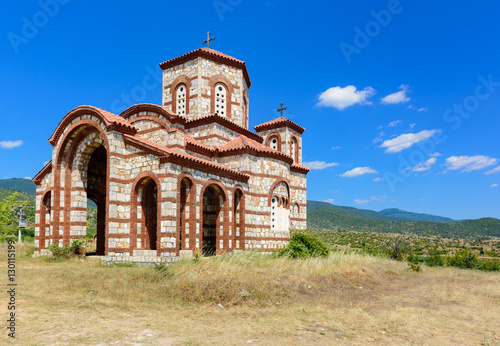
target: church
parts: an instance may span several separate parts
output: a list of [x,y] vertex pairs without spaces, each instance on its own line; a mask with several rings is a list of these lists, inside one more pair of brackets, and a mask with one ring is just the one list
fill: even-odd
[[245,62],[207,47],[203,47],[162,63],[162,105],[148,104],[133,105],[118,115],[92,106],[79,106],[65,115],[49,139],[52,149],[52,160],[32,179],[37,186],[36,201],[35,254],[48,254],[48,245],[68,246],[73,240],[86,237],[87,215],[87,201],[91,199],[97,206],[96,254],[108,261],[154,262],[171,262],[194,253],[214,255],[243,250],[274,251],[287,245],[291,230],[306,230],[306,176],[310,169],[302,165],[302,135],[305,129],[282,115],[285,108],[282,103],[277,118],[249,129],[249,90],[251,83]]

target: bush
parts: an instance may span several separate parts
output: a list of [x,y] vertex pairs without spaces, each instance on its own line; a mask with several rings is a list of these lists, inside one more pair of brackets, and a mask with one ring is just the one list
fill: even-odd
[[424,259],[424,263],[429,266],[433,267],[444,266],[446,265],[446,261],[445,258],[437,253],[431,253],[430,256],[429,256]]
[[400,261],[405,260],[405,259],[410,251],[410,246],[409,242],[402,238],[395,238],[390,240],[385,243],[383,247],[386,254],[392,259]]
[[453,256],[448,256],[447,259],[448,265],[457,267],[462,268],[467,268],[472,269],[477,268],[478,260],[477,255],[473,253],[469,252],[466,248],[466,250],[459,251]]
[[287,247],[279,251],[278,256],[285,256],[293,258],[323,257],[327,257],[331,249],[326,245],[314,234],[301,231],[297,231],[292,233],[289,244]]
[[82,239],[77,239],[72,241],[70,245],[61,247],[55,244],[48,245],[48,250],[50,250],[54,259],[68,259],[75,256],[85,256],[85,250],[86,240]]

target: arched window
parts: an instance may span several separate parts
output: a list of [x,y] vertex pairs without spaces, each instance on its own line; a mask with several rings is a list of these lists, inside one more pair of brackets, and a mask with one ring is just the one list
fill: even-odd
[[226,98],[227,92],[226,87],[222,84],[218,83],[215,87],[215,113],[221,116],[227,116],[227,102]]
[[279,150],[279,140],[277,136],[272,136],[270,139],[269,146],[270,144],[271,149],[278,150]]
[[271,202],[271,228],[272,230],[276,230],[277,229],[278,219],[278,201],[277,197],[273,196]]
[[186,102],[187,96],[186,98],[187,93],[187,89],[185,85],[186,84],[181,84],[177,87],[176,92],[176,113],[179,115],[186,115]]
[[297,140],[294,138],[292,138],[291,145],[290,155],[294,161],[298,162],[298,147]]

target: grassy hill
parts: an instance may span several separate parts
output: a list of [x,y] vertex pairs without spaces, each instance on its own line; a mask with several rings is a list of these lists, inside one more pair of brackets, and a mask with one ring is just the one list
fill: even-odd
[[378,220],[402,221],[400,222],[408,221],[412,221],[412,219],[390,215],[386,215],[372,210],[353,208],[355,207],[337,206],[326,202],[316,201],[307,201],[307,210],[317,210],[327,208],[331,208],[339,210],[348,212],[353,215],[358,216],[365,219]]
[[36,193],[36,186],[32,181],[28,179],[18,178],[11,178],[13,179],[8,179],[0,180],[0,189],[6,189],[23,192],[33,195],[37,194]]
[[[309,228],[317,230],[345,230],[367,232],[394,233],[409,233],[424,236],[436,236],[450,238],[489,237],[500,237],[500,220],[493,218],[486,218],[456,222],[409,221],[396,221],[385,219],[369,219],[360,216],[343,209],[346,207],[339,208],[328,203],[308,201],[308,206],[312,206],[308,211],[307,215]],[[361,211],[361,215],[365,214],[365,211]]]
[[394,208],[386,209],[379,212],[379,213],[384,215],[407,219],[411,221],[422,221],[443,222],[455,222],[459,220],[454,220],[450,218],[433,215],[429,214],[409,212]]

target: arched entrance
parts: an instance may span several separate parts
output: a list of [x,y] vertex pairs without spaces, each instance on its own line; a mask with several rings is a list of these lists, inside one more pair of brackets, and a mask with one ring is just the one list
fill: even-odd
[[157,214],[158,210],[157,203],[157,195],[158,191],[156,183],[153,179],[148,179],[146,180],[142,191],[141,206],[144,217],[143,216],[144,234],[144,248],[150,250],[157,250]]
[[87,171],[87,185],[86,190],[87,194],[87,198],[91,200],[96,204],[97,208],[96,237],[95,235],[96,247],[96,255],[103,256],[105,253],[105,244],[106,240],[105,231],[106,225],[105,221],[106,209],[106,188],[107,166],[107,153],[105,148],[101,145],[95,149],[90,158]]
[[189,222],[191,218],[190,216],[193,211],[191,210],[192,200],[195,197],[190,196],[194,193],[193,184],[189,178],[183,178],[180,183],[179,195],[179,230],[180,228],[179,237],[179,250],[190,249],[188,248],[192,247],[189,241],[190,224]]
[[[215,184],[207,186],[203,195],[203,224],[202,247],[202,254],[206,256],[215,255],[217,250],[217,240],[220,241],[224,231],[223,222],[224,218],[223,207],[225,201],[224,194],[220,187]],[[220,244],[218,248],[223,248]]]

